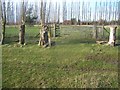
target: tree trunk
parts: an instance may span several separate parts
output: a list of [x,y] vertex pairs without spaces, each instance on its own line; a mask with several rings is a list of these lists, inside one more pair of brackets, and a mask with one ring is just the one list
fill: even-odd
[[48,27],[49,26],[45,25],[45,17],[46,13],[45,15],[46,7],[46,2],[45,2],[42,0],[41,1],[41,5],[40,14],[41,24],[40,35],[39,44],[38,45],[45,47],[46,47],[51,44],[50,43],[51,41],[49,35],[50,37],[48,30],[49,32]]
[[2,44],[2,4],[0,0],[0,44]]
[[25,1],[23,0],[22,0],[21,13],[21,21],[20,25],[21,23],[20,27],[19,38],[19,44],[23,44],[21,45],[25,44],[25,7],[26,9],[25,5]]
[[42,47],[47,47],[49,44],[50,39],[49,38],[48,31],[48,27],[47,26],[43,26],[41,32],[40,31],[40,36],[39,45],[44,46]]
[[0,16],[1,21],[0,19],[2,28],[1,35],[1,40],[0,44],[4,44],[5,36],[5,31],[6,19],[6,11],[5,2],[3,2],[3,7],[2,9],[2,4],[0,0],[0,6],[1,4],[0,9],[0,13],[1,11]]
[[108,44],[111,46],[115,46],[116,36],[116,31],[117,27],[110,27],[110,31],[109,40]]
[[24,44],[25,42],[25,24],[23,24],[20,26],[19,39],[19,44]]
[[2,43],[2,24],[0,20],[0,46]]
[[1,44],[4,44],[5,36],[5,23],[3,21],[2,26],[2,31],[1,40]]

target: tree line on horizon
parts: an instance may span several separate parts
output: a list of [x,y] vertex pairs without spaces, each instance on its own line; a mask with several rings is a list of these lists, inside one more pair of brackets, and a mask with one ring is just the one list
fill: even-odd
[[[105,24],[117,24],[118,22],[118,18],[120,18],[119,12],[120,10],[120,2],[110,1],[112,2],[95,2],[95,6],[91,6],[92,4],[92,2],[73,2],[67,3],[69,2],[64,1],[62,4],[62,6],[59,2],[55,2],[54,5],[52,2],[48,2],[44,3],[46,4],[44,8],[45,14],[45,23],[53,23],[58,22],[62,24],[62,23],[66,25],[83,25],[85,24],[90,25],[95,23],[100,24],[104,23]],[[3,5],[4,1],[1,1],[2,6],[3,10],[5,7],[6,18],[6,24],[10,25],[14,24],[18,24],[20,23],[21,15],[20,17],[21,10],[21,6],[22,2],[17,3],[10,0],[7,2],[5,2],[5,6],[4,8]],[[36,2],[25,2],[25,11],[26,23],[29,24],[40,24],[40,10],[41,4]]]
[[[46,46],[50,45],[51,47],[51,39],[49,27],[49,24],[55,24],[55,26],[62,24],[68,25],[70,22],[70,25],[86,25],[92,24],[97,25],[97,24],[101,25],[110,24],[120,24],[120,2],[114,2],[113,4],[110,2],[99,2],[101,3],[96,2],[95,5],[95,9],[93,21],[92,18],[92,10],[89,4],[91,3],[83,2],[80,4],[82,2],[77,3],[75,2],[71,2],[71,5],[68,13],[68,6],[66,1],[62,3],[62,8],[60,4],[61,3],[56,2],[54,6],[51,1],[49,3],[43,0],[41,0],[40,5],[38,8],[36,1],[33,5],[33,3],[25,2],[25,0],[22,0],[22,2],[19,2],[19,8],[17,7],[18,5],[14,3],[9,1],[9,2],[2,1],[0,0],[0,23],[2,28],[1,37],[1,44],[4,44],[5,34],[5,26],[8,25],[19,25],[19,44],[25,44],[25,27],[28,23],[28,25],[32,25],[39,24],[41,28],[39,32],[40,36],[38,45],[43,46],[45,45]],[[64,22],[61,22],[61,13],[62,15],[62,21]],[[68,20],[68,15],[70,16],[70,20]],[[16,15],[14,12],[16,9]],[[113,17],[114,17],[114,19],[110,19]],[[13,22],[16,20],[18,22]],[[112,6],[115,5],[116,7]],[[113,30],[114,28],[110,29]],[[15,5],[16,7],[16,8],[14,7]],[[104,7],[104,8],[101,7],[105,6]],[[79,6],[82,5],[81,7]],[[76,10],[75,8],[76,5]],[[82,6],[82,10],[81,8]],[[61,12],[62,10],[62,14]]]

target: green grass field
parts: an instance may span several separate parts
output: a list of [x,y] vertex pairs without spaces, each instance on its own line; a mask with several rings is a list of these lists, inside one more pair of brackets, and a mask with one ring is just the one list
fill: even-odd
[[[61,36],[56,38],[52,38],[53,41],[55,41],[55,45],[50,48],[43,48],[37,45],[38,43],[39,37],[34,38],[39,32],[39,27],[26,27],[26,45],[22,47],[21,47],[17,44],[19,29],[17,28],[11,27],[7,27],[6,34],[5,45],[1,46],[2,48],[2,66],[3,64],[2,71],[2,83],[3,87],[12,88],[10,87],[21,88],[19,87],[26,88],[33,88],[31,87],[38,88],[98,88],[118,88],[118,49],[120,46],[112,47],[105,45],[100,45],[96,44],[94,39],[92,39],[92,34],[91,36],[92,28],[76,26],[62,26],[61,29]],[[104,40],[108,40],[108,35],[106,32]],[[117,43],[119,43],[119,37],[117,37]],[[120,35],[118,32],[119,28],[117,31],[117,36],[119,36]]]

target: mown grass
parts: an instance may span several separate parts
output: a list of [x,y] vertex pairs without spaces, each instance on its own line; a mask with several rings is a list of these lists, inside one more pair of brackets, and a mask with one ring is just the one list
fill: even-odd
[[27,27],[26,34],[27,43],[25,46],[21,47],[17,45],[17,42],[14,42],[19,38],[16,38],[18,34],[19,30],[17,28],[11,27],[7,28],[6,33],[6,44],[2,46],[2,59],[3,69],[2,73],[3,73],[2,81],[3,87],[19,87],[17,88],[23,87],[32,88],[30,87],[39,88],[98,88],[117,88],[118,86],[118,50],[119,46],[113,47],[112,47],[105,45],[98,45],[96,44],[94,39],[91,38],[91,31],[92,29],[85,27],[63,26],[61,28],[61,37],[54,38],[51,40],[55,41],[56,45],[50,48],[42,48],[37,45],[39,37],[34,38],[35,35],[39,33],[39,28],[37,27]]

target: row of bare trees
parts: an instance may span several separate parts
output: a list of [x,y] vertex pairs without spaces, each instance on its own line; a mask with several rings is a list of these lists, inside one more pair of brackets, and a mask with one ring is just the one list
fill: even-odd
[[[39,45],[44,46],[48,46],[48,44],[51,45],[50,35],[48,31],[48,26],[44,24],[46,24],[45,20],[47,15],[46,14],[46,2],[42,0],[41,0],[41,4],[40,11],[41,12],[40,15],[40,25],[41,23],[40,36]],[[21,5],[20,10],[21,14],[20,12],[20,20],[19,25],[20,25],[19,40],[19,44],[24,45],[25,43],[25,28],[26,14],[26,10],[27,2],[24,1],[26,0],[22,0],[21,4],[19,5]],[[4,1],[1,2],[1,0],[0,1],[0,7],[1,5],[0,10],[1,14],[0,12],[0,18],[2,26],[2,29],[0,27],[0,30],[2,30],[0,39],[1,39],[1,44],[4,44],[5,34],[6,17],[6,2]]]
[[[39,34],[40,32],[39,44],[37,45],[44,46],[45,47],[49,45],[50,47],[51,45],[51,41],[50,36],[48,30],[48,26],[47,26],[45,21],[46,17],[46,2],[42,0],[41,1],[40,16],[40,20],[41,28]],[[25,44],[25,37],[24,39],[25,33],[25,23],[26,15],[25,17],[26,13],[26,6],[27,2],[26,4],[24,0],[23,0],[21,6],[21,18],[20,27],[19,40],[19,44]]]
[[[43,0],[41,0],[40,4],[40,8],[37,8],[37,5],[39,4],[35,4],[36,6],[36,10],[40,12],[39,14],[40,20],[39,18],[40,25],[41,23],[40,36],[39,45],[47,45],[51,42],[47,24],[50,23],[59,23],[60,21],[61,14],[61,10],[62,10],[63,22],[68,19],[69,14],[67,13],[72,13],[70,15],[71,20],[76,20],[72,18],[77,18],[79,22],[80,25],[81,23],[81,21],[86,21],[88,24],[88,21],[92,21],[92,13],[91,8],[89,4],[91,3],[87,2],[78,2],[80,3],[71,2],[71,7],[70,12],[68,11],[68,7],[69,7],[66,1],[62,3],[62,7],[63,6],[62,8],[58,2],[56,2],[54,6],[51,2],[47,2]],[[93,20],[96,21],[100,19],[107,19],[109,22],[111,19],[111,17],[115,16],[115,20],[120,19],[119,6],[120,8],[120,2],[114,2],[114,4],[111,4],[111,2],[102,3],[101,1],[99,6],[97,2],[95,4],[95,11],[93,12],[95,16]],[[24,35],[25,37],[25,28],[26,14],[27,8],[29,4],[23,0],[22,1],[20,5],[18,10],[20,10],[20,19],[19,24],[20,26],[19,41],[20,44],[24,44],[25,42]],[[6,21],[8,17],[7,16],[8,13],[6,8],[9,3],[5,4],[7,3],[4,1],[1,2],[1,0],[0,0],[1,18],[2,24],[1,22],[2,26],[1,39],[1,44],[4,44],[5,33],[5,29]],[[117,5],[114,7],[110,7],[110,5]],[[114,11],[114,13],[111,13],[110,10]],[[14,5],[13,3],[12,5]],[[109,9],[108,7],[109,5]],[[13,11],[12,9],[11,11]],[[38,14],[37,12],[36,14]],[[18,15],[17,13],[16,15]],[[114,15],[112,16],[110,15]],[[107,18],[108,16],[108,20]]]
[[[5,1],[1,2],[1,0],[0,1],[0,10],[1,14],[0,12],[1,15],[0,16],[2,28],[1,26],[1,39],[0,37],[1,41],[0,43],[3,44],[4,44],[5,37],[5,33],[6,19],[6,15],[7,17],[6,12],[6,2]],[[19,39],[19,43],[22,44],[24,44],[25,40],[24,41],[25,29],[25,5],[24,0],[23,0],[21,6],[22,4],[21,9],[21,13],[20,17],[21,15],[20,28]]]
[[[76,18],[76,20],[78,23],[79,24],[80,24],[80,20],[84,25],[85,23],[88,24],[89,22],[93,22],[91,23],[92,25],[94,21],[95,22],[98,22],[99,24],[103,23],[112,24],[110,23],[115,24],[117,23],[119,10],[118,11],[119,2],[114,1],[106,2],[108,1],[104,2],[96,2],[94,3],[90,2],[86,2],[82,1],[84,2],[79,2],[75,3],[71,2],[71,20],[74,18]],[[76,9],[75,7],[76,5]],[[73,8],[74,6],[74,10]]]
[[[90,22],[94,21],[105,22],[110,22],[110,21],[115,23],[118,19],[118,17],[119,9],[118,11],[119,2],[113,1],[107,2],[94,2],[96,3],[90,2],[82,2],[78,0],[78,2],[74,2],[74,1],[69,2],[65,1],[60,4],[60,2],[58,2],[52,3],[51,1],[47,2],[46,3],[46,10],[45,14],[46,14],[45,18],[45,22],[52,22],[50,23],[61,21],[61,22],[67,20],[76,20],[77,23],[74,24],[80,24],[80,22]],[[6,19],[6,23],[8,24],[12,24],[19,23],[20,21],[20,8],[21,4],[17,2],[13,2],[12,0],[8,0],[8,2],[6,2]],[[39,3],[35,2],[28,2],[27,7],[26,5],[26,10],[28,10],[30,6],[33,6],[33,11],[32,13],[38,16],[38,20],[37,18],[36,22],[40,23],[40,9],[41,5],[39,1],[37,2]],[[71,23],[72,25],[72,22]]]

